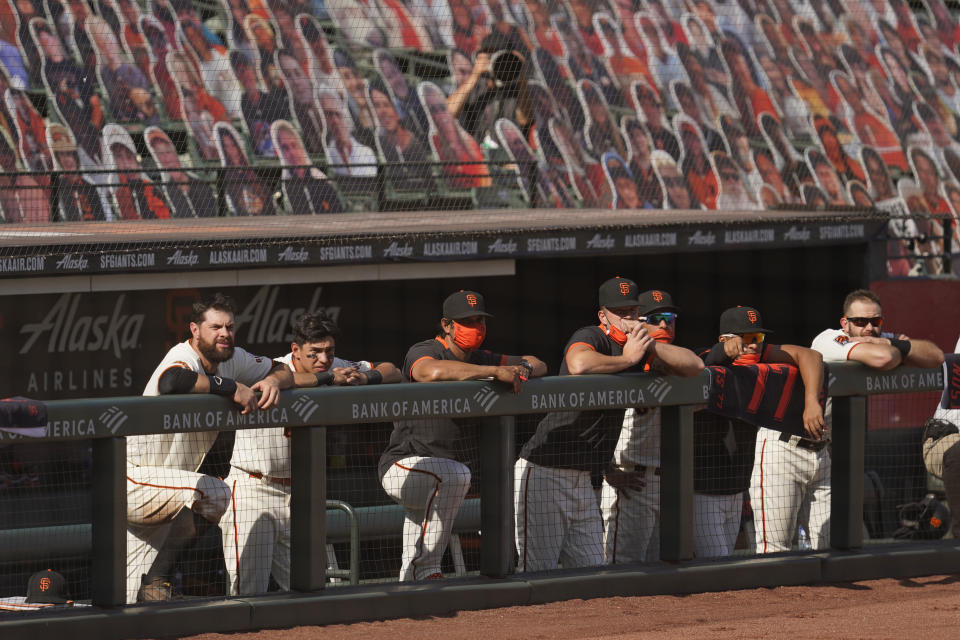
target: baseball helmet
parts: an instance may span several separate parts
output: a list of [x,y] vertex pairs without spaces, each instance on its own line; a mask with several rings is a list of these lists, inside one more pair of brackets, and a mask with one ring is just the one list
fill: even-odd
[[898,505],[901,527],[892,535],[896,539],[932,540],[942,538],[950,528],[950,511],[946,505],[939,501],[933,493],[928,493],[920,502]]

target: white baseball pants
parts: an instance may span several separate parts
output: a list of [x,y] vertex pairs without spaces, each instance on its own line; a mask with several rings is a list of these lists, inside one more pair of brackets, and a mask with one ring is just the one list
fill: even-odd
[[751,501],[754,517],[757,554],[790,551],[798,523],[805,523],[813,549],[827,549],[830,544],[831,457],[828,446],[815,452],[797,446],[798,436],[791,436],[789,443],[780,440],[780,432],[761,427],[757,435],[755,460],[751,481]]
[[456,516],[470,485],[471,475],[469,468],[460,462],[445,458],[412,456],[395,462],[382,477],[382,485],[387,494],[406,509],[403,533],[402,565],[400,575],[400,581],[420,580],[441,572],[442,556],[448,545]]
[[742,516],[743,492],[730,495],[715,495],[699,493],[694,494],[693,540],[694,546],[694,557],[699,558],[712,558],[729,556],[733,553],[740,527]]
[[647,467],[645,475],[646,486],[640,491],[631,490],[626,493],[612,487],[604,480],[601,492],[601,509],[604,527],[604,554],[606,564],[619,564],[641,562],[654,562],[660,559],[659,543],[660,533],[660,476],[655,474],[652,467]]
[[264,593],[268,590],[271,573],[281,589],[289,591],[291,558],[290,523],[290,486],[276,483],[264,478],[255,478],[240,469],[233,468],[227,481],[232,491],[231,503],[221,523],[224,556],[227,573],[227,595],[244,595]]
[[563,468],[543,467],[521,458],[515,464],[515,524],[518,555],[518,571],[539,571],[556,569],[559,562],[565,568],[603,565],[603,526],[596,494],[593,489],[589,472]]
[[214,477],[174,468],[127,465],[127,603],[135,603],[141,583],[141,577],[150,570],[159,550],[165,542],[170,530],[169,524],[182,508],[186,507],[213,523],[218,523],[229,505],[230,491],[224,482]]

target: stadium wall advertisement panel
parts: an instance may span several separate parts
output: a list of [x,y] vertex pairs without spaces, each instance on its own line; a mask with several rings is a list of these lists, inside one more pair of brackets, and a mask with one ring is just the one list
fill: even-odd
[[398,261],[422,262],[508,258],[538,258],[564,256],[628,255],[638,253],[693,252],[720,250],[771,249],[865,243],[875,236],[881,224],[873,220],[848,219],[831,221],[783,222],[769,221],[731,225],[702,224],[696,225],[624,228],[601,230],[595,228],[540,231],[472,232],[354,237],[327,236],[289,241],[279,238],[206,242],[174,240],[149,246],[80,244],[21,247],[0,254],[0,277],[52,275],[113,274],[294,266],[316,266],[388,263]]

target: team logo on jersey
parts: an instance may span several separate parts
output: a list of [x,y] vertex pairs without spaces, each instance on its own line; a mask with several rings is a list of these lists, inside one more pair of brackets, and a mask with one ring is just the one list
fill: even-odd
[[747,312],[747,316],[750,322],[754,324],[758,322],[758,316],[755,310],[750,310]]
[[499,398],[499,394],[495,389],[488,385],[485,385],[474,395],[474,399],[481,405],[485,413],[488,413]]
[[620,293],[624,296],[629,295],[630,291],[630,287],[629,283],[625,282],[620,282],[619,285]]
[[841,335],[837,335],[834,339],[838,344],[843,345],[847,344],[849,341],[849,337],[843,334],[839,334]]
[[472,294],[467,294],[466,299],[467,303],[472,307],[473,307],[477,306],[478,302],[476,295]]
[[119,429],[128,419],[128,415],[123,412],[118,406],[111,406],[99,416],[100,423],[104,428],[108,430],[115,435]]
[[307,423],[311,417],[320,406],[318,404],[307,396],[299,396],[293,403],[291,407],[297,414],[301,418],[304,423]]
[[662,292],[656,290],[652,292],[652,296],[655,301],[659,303],[663,300],[663,296]]
[[672,389],[672,385],[668,382],[666,378],[656,378],[646,386],[646,389],[656,398],[659,403],[662,403],[664,399]]

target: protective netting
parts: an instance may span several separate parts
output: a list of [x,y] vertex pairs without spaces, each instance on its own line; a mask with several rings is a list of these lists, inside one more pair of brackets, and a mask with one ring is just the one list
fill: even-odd
[[877,207],[892,215],[889,270],[897,276],[943,272],[944,229],[935,216],[955,216],[960,202],[958,24],[941,0],[929,0],[913,9],[905,2],[756,2],[752,0],[505,2],[498,0],[305,0],[196,2],[117,0],[10,0],[1,8],[0,159],[5,174],[0,202],[6,222],[309,214],[332,212],[510,207],[579,207],[733,209]]

